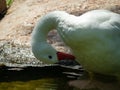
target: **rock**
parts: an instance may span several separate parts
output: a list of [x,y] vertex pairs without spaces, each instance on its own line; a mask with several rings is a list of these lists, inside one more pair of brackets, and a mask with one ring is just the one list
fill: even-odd
[[[51,11],[58,10],[62,10],[66,11],[75,15],[80,15],[85,12],[89,10],[96,9],[109,9],[115,12],[120,13],[120,0],[55,0],[57,1],[53,0],[14,0],[13,4],[12,5],[9,9],[7,13],[4,18],[0,21],[0,53],[1,51],[0,55],[0,61],[5,60],[9,62],[9,60],[11,60],[16,62],[16,58],[15,61],[14,58],[19,57],[23,58],[19,60],[27,61],[32,60],[34,60],[30,58],[32,57],[30,56],[34,57],[31,53],[30,43],[31,33],[33,29],[33,28],[40,17]],[[56,31],[51,31],[48,36],[48,42],[53,45],[56,49],[61,51],[70,53],[70,49],[66,47],[62,41],[60,40],[59,36]],[[23,60],[24,57],[27,60]],[[13,46],[11,45],[12,43],[13,45]],[[10,48],[11,46],[12,48],[12,49]],[[1,56],[1,55],[5,55],[3,56]],[[33,59],[35,60],[35,58]],[[27,55],[29,56],[26,56]]]

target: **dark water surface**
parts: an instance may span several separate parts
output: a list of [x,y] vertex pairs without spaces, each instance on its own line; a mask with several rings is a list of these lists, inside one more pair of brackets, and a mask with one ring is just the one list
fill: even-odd
[[52,66],[23,66],[25,65],[21,66],[18,67],[18,65],[12,66],[6,66],[2,65],[4,66],[0,66],[0,90],[120,90],[120,86],[119,82],[114,79],[114,77],[109,76],[105,76],[97,75],[96,79],[91,80],[91,78],[88,78],[88,77],[83,70],[77,67],[70,68],[70,67]]
[[19,81],[5,82],[1,82],[0,85],[0,90],[73,90],[73,88],[68,86],[67,80],[64,78],[44,78],[36,80],[25,81],[27,82]]
[[10,66],[1,65],[0,68],[0,90],[23,90],[21,89],[26,90],[73,90],[73,87],[69,86],[68,82],[72,80],[76,80],[78,77],[78,76],[82,75],[81,72],[81,70],[77,68],[78,69],[73,68],[75,69],[68,67],[64,67],[55,65],[53,66],[42,66],[20,65],[21,66],[17,65],[8,65]]

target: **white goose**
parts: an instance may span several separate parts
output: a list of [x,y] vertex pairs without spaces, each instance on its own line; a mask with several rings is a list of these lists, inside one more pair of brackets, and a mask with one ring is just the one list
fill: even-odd
[[[120,76],[120,15],[116,13],[110,12],[112,11],[102,10],[94,10],[86,13],[78,17],[78,16],[71,15],[65,12],[61,11],[57,11],[51,12],[46,15],[42,17],[35,27],[32,34],[32,50],[36,58],[43,61],[43,62],[50,63],[54,63],[58,61],[60,59],[75,59],[76,56],[77,61],[86,69],[86,70],[98,73],[111,75]],[[67,45],[71,48],[73,53],[75,56],[59,52],[59,53],[50,45],[46,42],[47,35],[49,31],[55,29],[56,29],[64,42]]]

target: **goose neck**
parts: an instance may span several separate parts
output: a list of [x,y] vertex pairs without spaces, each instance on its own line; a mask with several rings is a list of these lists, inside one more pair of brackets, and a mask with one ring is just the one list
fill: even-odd
[[47,40],[46,37],[47,39],[47,35],[50,30],[56,29],[60,21],[66,19],[64,17],[68,14],[62,11],[55,11],[53,12],[52,12],[42,17],[35,27],[32,34],[32,39],[35,39],[31,41],[39,42],[43,42]]

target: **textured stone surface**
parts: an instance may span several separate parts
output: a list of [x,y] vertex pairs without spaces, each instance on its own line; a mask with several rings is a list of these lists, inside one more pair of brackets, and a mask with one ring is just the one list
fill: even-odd
[[[34,26],[40,17],[51,11],[58,10],[63,10],[75,15],[79,15],[89,10],[96,9],[108,9],[118,13],[120,13],[120,0],[14,0],[14,1],[12,5],[9,9],[7,13],[4,18],[0,21],[0,53],[0,60],[5,60],[9,61],[10,60],[14,61],[13,59],[20,57],[18,61],[19,61],[21,57],[21,60],[25,60],[31,62],[28,60],[33,60],[31,57],[31,55],[33,59],[34,57],[31,52],[30,43],[31,32],[32,32]],[[53,31],[51,31],[48,35],[48,42],[53,45],[56,49],[61,51],[70,53],[70,51],[63,43],[60,39],[59,36],[55,30]],[[11,46],[12,48],[12,49],[10,48]]]

